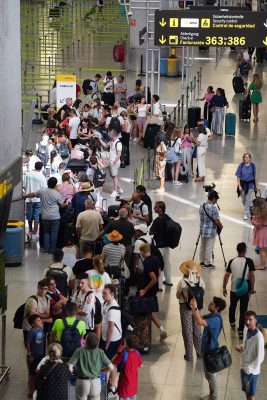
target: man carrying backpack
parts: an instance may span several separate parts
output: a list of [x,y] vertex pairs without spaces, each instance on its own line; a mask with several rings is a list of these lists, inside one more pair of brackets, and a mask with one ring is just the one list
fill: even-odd
[[75,303],[71,302],[67,303],[66,310],[66,318],[57,319],[54,323],[52,328],[52,332],[54,335],[57,342],[61,343],[63,350],[63,357],[71,357],[76,349],[80,347],[81,340],[86,334],[86,329],[85,322],[77,319],[76,317],[77,311],[77,307]]
[[88,274],[84,273],[78,276],[79,284],[78,290],[74,293],[73,300],[77,307],[77,318],[80,320],[85,322],[86,326],[86,333],[90,332],[95,331],[100,341],[101,333],[101,322],[102,318],[101,309],[101,305],[98,299],[90,288],[88,278]]
[[45,269],[43,274],[43,278],[54,278],[56,285],[57,289],[66,297],[68,296],[69,289],[71,286],[74,278],[73,273],[71,268],[65,265],[63,265],[62,261],[64,256],[64,252],[60,249],[55,249],[53,253],[52,262],[49,267]]

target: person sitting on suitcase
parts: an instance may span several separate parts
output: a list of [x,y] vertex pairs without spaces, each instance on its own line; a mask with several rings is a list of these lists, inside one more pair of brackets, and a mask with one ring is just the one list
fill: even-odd
[[[159,289],[158,283],[159,269],[159,262],[157,257],[151,255],[151,247],[148,243],[144,243],[139,247],[140,251],[140,254],[143,260],[144,269],[143,274],[143,287],[138,294],[142,297],[154,297],[157,301],[157,293]],[[153,322],[160,331],[160,341],[164,341],[167,337],[167,333],[163,327],[155,312],[152,312],[151,318]]]

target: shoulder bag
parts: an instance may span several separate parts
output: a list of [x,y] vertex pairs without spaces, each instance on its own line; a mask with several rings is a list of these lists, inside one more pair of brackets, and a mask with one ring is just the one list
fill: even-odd
[[217,230],[217,234],[220,235],[222,229],[218,226],[217,225],[215,222],[215,221],[207,212],[205,208],[205,203],[203,203],[203,208],[205,213],[208,217],[216,226]]
[[248,293],[249,289],[248,281],[245,279],[246,269],[247,271],[248,262],[246,258],[245,266],[243,271],[242,278],[238,278],[236,281],[236,290],[235,292],[238,297],[240,297]]
[[[226,345],[225,345],[216,349],[210,350],[205,354],[204,358],[205,366],[208,372],[211,373],[216,373],[220,371],[229,367],[232,363],[232,358],[230,353]],[[221,321],[223,333],[224,335],[225,341],[226,343],[226,337],[223,325],[223,322]],[[209,342],[211,341],[211,337],[210,336]]]

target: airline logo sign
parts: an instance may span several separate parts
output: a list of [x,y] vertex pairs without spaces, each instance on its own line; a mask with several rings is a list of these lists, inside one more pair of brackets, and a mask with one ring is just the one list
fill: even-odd
[[244,8],[231,8],[215,7],[211,9],[199,10],[188,10],[178,11],[168,10],[155,12],[155,40],[154,44],[158,46],[219,46],[260,47],[267,46],[267,13],[263,12],[253,12],[244,10]]
[[60,75],[56,75],[56,79],[57,83],[56,88],[57,108],[58,111],[66,102],[66,98],[72,98],[73,102],[76,98],[76,75],[66,75],[58,74]]

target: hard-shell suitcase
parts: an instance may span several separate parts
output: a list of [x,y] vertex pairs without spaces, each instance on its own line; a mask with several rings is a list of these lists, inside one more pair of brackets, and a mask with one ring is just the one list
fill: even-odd
[[188,110],[188,124],[189,128],[193,128],[197,127],[197,124],[198,122],[201,118],[201,108],[199,107],[189,107]]
[[240,99],[239,104],[239,119],[242,120],[250,120],[251,116],[251,102],[247,98],[245,99]]
[[135,320],[137,327],[137,331],[136,333],[139,339],[139,343],[137,349],[140,353],[145,354],[149,354],[151,350],[151,343],[152,339],[151,330],[152,332],[151,325],[151,314],[147,315],[141,315],[135,316]]
[[101,383],[101,387],[100,400],[107,400],[108,396],[108,386],[107,377],[107,373],[103,372],[102,371],[100,377]]
[[232,81],[233,89],[236,94],[244,93],[245,91],[244,83],[242,78],[240,77],[235,76]]
[[226,113],[225,124],[225,134],[229,136],[235,136],[236,120],[236,115],[233,113]]
[[148,124],[145,132],[144,139],[144,148],[149,148],[154,149],[155,143],[155,138],[160,129],[160,126],[157,124]]
[[88,167],[88,164],[86,160],[85,159],[79,160],[75,160],[74,158],[73,160],[69,160],[67,167],[67,169],[69,169],[74,172],[86,171]]
[[166,163],[165,170],[165,181],[172,181],[172,176],[171,172],[172,164]]

